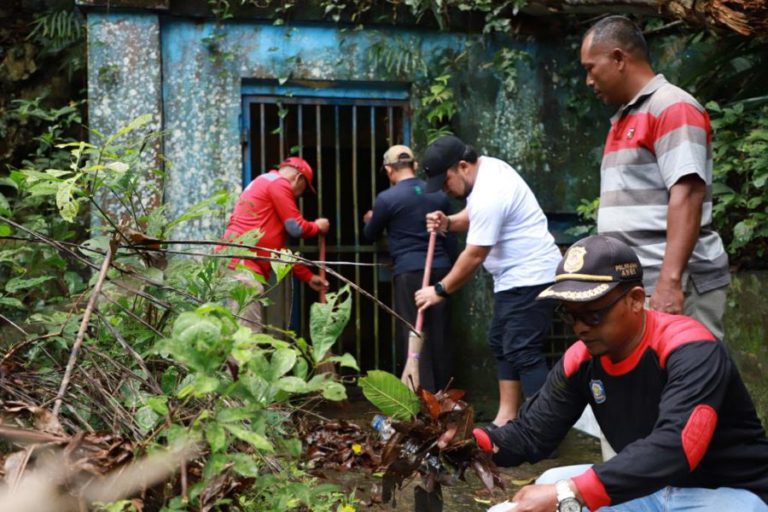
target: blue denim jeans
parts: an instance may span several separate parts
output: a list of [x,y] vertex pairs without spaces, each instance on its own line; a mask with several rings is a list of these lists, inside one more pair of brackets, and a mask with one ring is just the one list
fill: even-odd
[[[701,488],[684,488],[667,486],[652,494],[617,505],[599,508],[599,512],[737,512],[768,512],[768,505],[752,492],[742,489],[729,488],[723,487],[715,489]],[[591,464],[559,467],[551,469],[543,473],[537,480],[536,484],[552,484],[560,480],[575,477],[587,470]]]

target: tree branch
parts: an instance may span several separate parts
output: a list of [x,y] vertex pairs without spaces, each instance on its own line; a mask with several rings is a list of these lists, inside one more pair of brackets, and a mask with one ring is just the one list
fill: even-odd
[[90,298],[86,307],[80,327],[76,337],[64,375],[54,404],[53,415],[58,416],[62,403],[63,398],[66,392],[77,359],[77,355],[84,339],[87,328],[96,302],[106,278],[107,273],[116,250],[117,242],[115,238],[110,242],[108,250]]

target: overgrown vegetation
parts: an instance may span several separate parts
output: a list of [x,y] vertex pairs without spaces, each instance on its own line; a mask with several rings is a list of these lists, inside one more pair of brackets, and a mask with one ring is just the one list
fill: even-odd
[[[110,135],[86,131],[84,19],[72,8],[33,13],[16,0],[0,16],[0,70],[0,333],[5,354],[0,362],[2,410],[21,425],[40,427],[28,418],[56,405],[58,421],[68,433],[105,430],[120,435],[121,457],[154,452],[181,438],[192,439],[204,448],[168,486],[149,489],[143,497],[147,509],[321,510],[351,512],[356,500],[336,487],[322,484],[308,473],[294,420],[316,400],[343,400],[345,389],[332,375],[317,372],[326,361],[356,369],[352,356],[325,357],[350,315],[349,289],[330,294],[328,303],[312,305],[309,341],[293,333],[268,329],[258,335],[242,328],[224,303],[231,299],[240,305],[263,298],[224,279],[223,261],[238,248],[210,256],[210,245],[192,251],[206,256],[175,255],[186,250],[166,239],[174,225],[225,211],[232,199],[222,191],[173,219],[163,207],[149,209],[139,198],[159,191],[139,177],[163,171],[145,167],[144,152],[160,134],[146,131],[147,116]],[[715,134],[714,220],[734,263],[750,267],[765,265],[768,229],[768,101],[763,90],[768,76],[766,41],[683,31],[667,41],[670,49],[686,47],[687,64],[668,77],[693,91],[711,112]],[[469,60],[470,47],[424,56],[401,38],[384,38],[370,49],[368,64],[386,79],[414,81],[414,119],[421,145],[456,130],[460,103],[473,92],[460,89],[460,76],[481,69],[497,79],[499,93],[515,97],[525,72],[535,72],[528,53],[502,46],[485,68]],[[419,1],[388,3],[389,23],[406,17],[442,27],[451,8],[466,13],[481,44],[493,40],[488,34],[514,32],[512,22],[520,1],[454,0],[442,3]],[[375,14],[374,1],[320,0],[317,7],[326,20],[359,25]],[[288,21],[296,4],[291,1],[213,0],[209,2],[221,23],[233,17],[233,6],[251,4],[276,11],[276,24]],[[592,104],[582,101],[583,93],[566,95],[563,134],[581,133]],[[580,91],[584,88],[575,55],[570,66],[554,70],[557,91]],[[224,23],[204,42],[214,63],[225,65],[235,57],[224,45]],[[544,131],[534,139],[550,145],[526,148],[544,162],[556,157]],[[294,256],[280,253],[273,263],[278,281],[287,275]],[[137,510],[142,502],[124,501],[100,505],[103,510]],[[593,224],[597,203],[584,199],[577,210]],[[99,81],[113,81],[116,69],[107,67],[97,72]],[[410,394],[401,398],[413,417],[419,407]],[[246,246],[258,243],[256,237],[240,240]],[[101,268],[107,269],[103,283],[98,277]],[[88,300],[94,294],[97,298],[89,311]]]
[[712,124],[716,135],[713,140],[715,182],[713,186],[713,215],[715,227],[724,239],[729,253],[738,264],[751,267],[763,266],[768,252],[768,174],[768,100],[762,106],[750,108],[748,100],[722,107],[713,101],[706,105],[712,116]]
[[[79,141],[52,145],[59,168],[38,167],[31,160],[4,180],[15,192],[2,195],[0,258],[4,341],[16,340],[3,360],[14,385],[0,384],[3,396],[33,408],[49,402],[67,430],[108,430],[134,443],[136,456],[173,444],[179,439],[191,439],[203,446],[202,454],[182,470],[186,484],[165,492],[151,491],[144,499],[153,510],[219,509],[229,504],[261,510],[339,510],[349,502],[335,486],[320,486],[300,468],[301,442],[296,438],[292,418],[313,399],[340,400],[346,397],[344,386],[331,374],[317,372],[319,366],[330,361],[357,369],[352,356],[325,356],[350,317],[350,294],[345,287],[311,310],[311,342],[288,332],[267,331],[258,335],[243,327],[224,303],[231,299],[241,306],[262,296],[226,277],[225,263],[232,254],[251,256],[249,251],[236,247],[202,258],[169,257],[161,250],[160,239],[143,232],[146,226],[157,228],[153,235],[164,236],[169,226],[227,206],[226,196],[218,195],[178,219],[166,219],[162,207],[148,212],[138,202],[143,151],[155,134],[143,130],[151,116],[144,116],[96,144]],[[95,201],[107,192],[125,212],[119,221]],[[78,241],[71,225],[86,225],[89,214],[98,219],[96,233]],[[275,254],[275,272],[279,280],[288,274],[295,255]]]

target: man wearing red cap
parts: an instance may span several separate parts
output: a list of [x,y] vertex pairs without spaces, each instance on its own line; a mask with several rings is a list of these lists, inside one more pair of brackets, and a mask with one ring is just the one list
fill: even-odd
[[[329,232],[330,224],[328,219],[321,217],[312,222],[304,219],[296,204],[296,199],[301,196],[308,186],[313,193],[313,170],[305,160],[299,157],[290,157],[281,163],[278,169],[259,176],[248,185],[239,198],[230,217],[223,239],[231,240],[256,230],[261,234],[258,243],[259,250],[252,250],[256,255],[267,258],[274,257],[271,251],[286,248],[288,235],[294,238],[309,238]],[[270,260],[246,260],[234,257],[228,267],[236,271],[233,278],[249,286],[263,290],[263,283],[271,276]],[[261,331],[262,304],[255,300],[238,313],[253,331]],[[328,283],[303,265],[294,265],[293,273],[317,292],[328,288]],[[233,309],[240,309],[233,303]]]

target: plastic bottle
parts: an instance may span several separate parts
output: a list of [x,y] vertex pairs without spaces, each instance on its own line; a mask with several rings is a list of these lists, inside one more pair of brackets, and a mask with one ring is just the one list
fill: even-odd
[[371,424],[374,429],[379,432],[380,438],[385,442],[389,440],[395,432],[394,428],[393,428],[391,423],[391,419],[383,415],[375,415],[372,420]]

